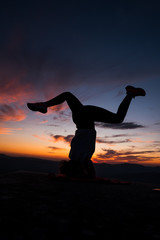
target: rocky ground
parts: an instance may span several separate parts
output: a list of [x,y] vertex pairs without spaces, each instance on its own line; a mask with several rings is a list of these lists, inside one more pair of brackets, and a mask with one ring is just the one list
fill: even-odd
[[0,240],[13,239],[24,239],[28,240],[36,239],[40,240],[45,239],[90,239],[120,239],[140,239],[144,238],[153,239],[160,239],[160,192],[152,190],[156,185],[137,183],[133,183],[130,185],[106,184],[83,182],[72,182],[51,180],[46,173],[17,172],[19,173],[0,174]]

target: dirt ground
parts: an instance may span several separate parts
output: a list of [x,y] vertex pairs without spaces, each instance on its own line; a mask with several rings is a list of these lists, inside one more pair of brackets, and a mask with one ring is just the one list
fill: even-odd
[[130,185],[108,184],[104,184],[84,182],[73,182],[50,180],[47,174],[20,172],[18,173],[0,174],[0,236],[0,240],[15,239],[19,240],[24,239],[28,240],[36,239],[40,240],[45,239],[90,239],[135,239],[139,238],[160,239],[160,192],[152,190],[158,186],[149,184],[133,183]]

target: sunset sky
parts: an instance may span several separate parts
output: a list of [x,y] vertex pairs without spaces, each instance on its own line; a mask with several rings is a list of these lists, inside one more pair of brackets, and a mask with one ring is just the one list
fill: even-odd
[[45,101],[64,91],[70,91],[80,99],[84,105],[96,105],[115,112],[125,95],[126,84],[145,88],[147,96],[133,99],[124,123],[115,125],[96,123],[97,136],[96,149],[92,159],[95,162],[120,163],[134,163],[146,165],[160,165],[160,13],[160,1],[113,1],[92,1],[5,1],[0,7],[0,30],[1,34],[0,41],[0,153],[19,156],[32,156],[55,160],[67,159],[70,147],[70,142],[75,132],[76,128],[71,119],[71,113],[66,103],[53,108],[46,114],[31,112],[26,106],[27,102]]

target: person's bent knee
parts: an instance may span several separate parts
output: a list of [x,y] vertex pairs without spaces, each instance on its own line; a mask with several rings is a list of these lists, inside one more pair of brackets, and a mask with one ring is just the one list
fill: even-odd
[[65,99],[69,99],[73,97],[73,94],[72,93],[67,91],[68,92],[65,92],[63,93],[65,97]]
[[70,92],[68,91],[63,93],[67,96],[71,96],[74,95]]

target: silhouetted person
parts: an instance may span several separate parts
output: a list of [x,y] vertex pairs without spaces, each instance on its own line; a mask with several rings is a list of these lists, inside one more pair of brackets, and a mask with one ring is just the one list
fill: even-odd
[[126,86],[126,95],[119,107],[117,113],[113,113],[105,109],[95,106],[87,105],[83,105],[73,94],[69,92],[65,92],[48,101],[44,102],[34,103],[28,103],[27,105],[30,110],[34,111],[38,111],[42,113],[47,113],[47,108],[53,106],[60,104],[66,101],[70,109],[71,109],[73,122],[76,124],[77,129],[73,138],[71,142],[71,149],[69,155],[70,161],[63,161],[60,167],[60,171],[67,176],[74,177],[78,177],[95,178],[95,170],[91,158],[95,150],[96,135],[95,126],[95,122],[111,123],[114,124],[118,123],[122,123],[125,117],[132,99],[138,96],[145,96],[145,91],[141,88],[136,88],[132,86]]

